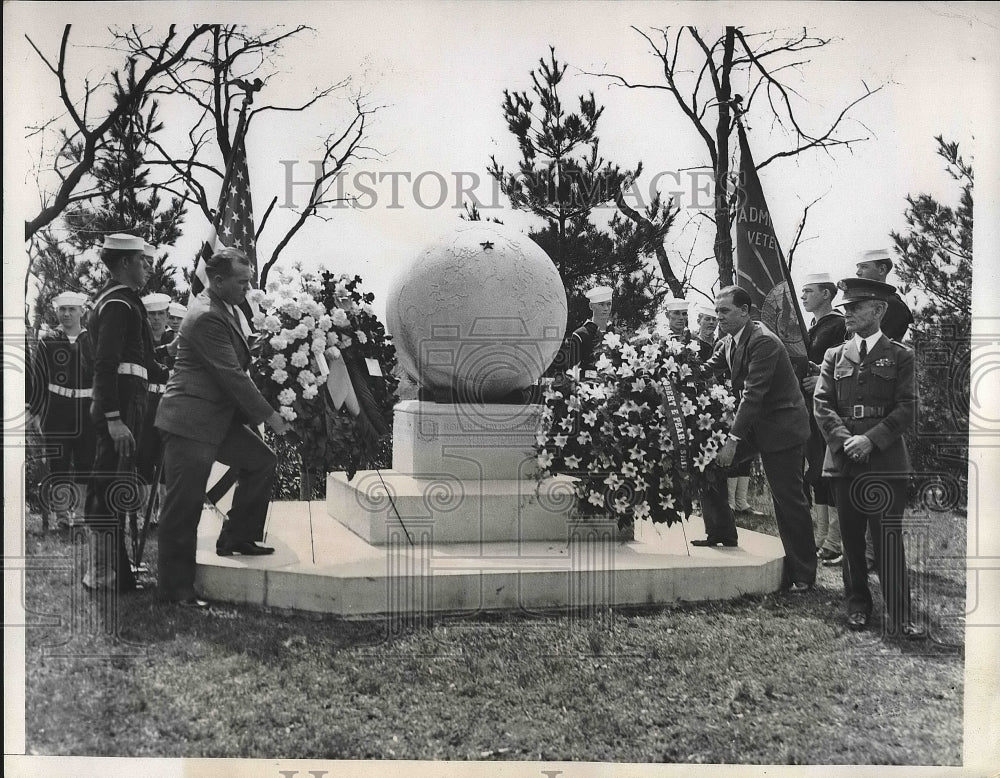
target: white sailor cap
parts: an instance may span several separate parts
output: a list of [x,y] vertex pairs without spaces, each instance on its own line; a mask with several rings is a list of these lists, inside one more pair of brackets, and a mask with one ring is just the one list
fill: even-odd
[[836,285],[836,282],[829,273],[825,272],[807,274],[802,283],[803,286],[809,285],[826,284],[831,284]]
[[586,292],[586,296],[590,302],[596,303],[611,302],[613,295],[613,288],[608,286],[599,286],[593,288]]
[[132,235],[119,233],[105,236],[102,248],[129,251],[144,251],[146,243],[143,239]]
[[168,315],[174,317],[184,317],[187,311],[186,307],[178,302],[170,301],[168,308]]
[[172,300],[169,295],[161,293],[151,293],[142,298],[143,304],[148,312],[155,312],[167,310],[168,306]]
[[880,261],[888,262],[892,267],[892,255],[888,249],[874,249],[861,252],[856,260],[856,264],[860,264],[865,262]]
[[152,259],[155,255],[156,247],[151,244],[145,241],[144,243],[143,251],[144,255]]
[[700,303],[695,305],[695,311],[696,315],[707,316],[718,319],[718,315],[714,307],[703,303]]
[[680,299],[668,300],[664,306],[664,310],[668,312],[675,311],[688,311],[689,304],[686,300]]
[[52,298],[52,302],[53,308],[57,309],[63,306],[74,306],[83,307],[87,301],[87,297],[83,294],[70,291],[65,291]]

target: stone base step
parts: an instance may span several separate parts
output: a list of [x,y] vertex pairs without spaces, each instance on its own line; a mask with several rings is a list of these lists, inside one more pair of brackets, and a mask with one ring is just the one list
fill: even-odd
[[330,473],[327,482],[327,511],[331,518],[345,525],[368,543],[385,544],[392,533],[413,526],[430,526],[433,543],[556,541],[568,541],[575,501],[573,477],[557,476],[538,484],[533,480],[461,480],[449,474],[418,476],[388,471],[359,471],[350,482],[342,472]]
[[197,588],[208,599],[359,617],[387,614],[473,613],[500,610],[531,611],[564,608],[587,611],[613,606],[662,604],[671,602],[724,599],[776,591],[780,584],[783,552],[779,538],[742,530],[738,549],[692,548],[687,541],[704,535],[700,517],[669,528],[638,522],[635,541],[614,541],[609,524],[577,526],[573,540],[433,544],[428,527],[411,527],[412,545],[402,531],[390,532],[387,545],[372,545],[327,515],[325,502],[273,502],[268,520],[266,543],[276,548],[276,554],[265,557],[218,557],[213,550],[222,521],[216,512],[206,509],[199,528]]

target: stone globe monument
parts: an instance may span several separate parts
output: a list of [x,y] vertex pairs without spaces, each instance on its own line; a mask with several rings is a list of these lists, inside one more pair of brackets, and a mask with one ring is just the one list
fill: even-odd
[[485,222],[462,223],[426,247],[397,277],[387,297],[387,328],[393,336],[399,362],[420,387],[437,400],[476,403],[497,403],[536,382],[552,362],[562,342],[567,316],[567,301],[562,281],[550,258],[535,242],[511,227]]

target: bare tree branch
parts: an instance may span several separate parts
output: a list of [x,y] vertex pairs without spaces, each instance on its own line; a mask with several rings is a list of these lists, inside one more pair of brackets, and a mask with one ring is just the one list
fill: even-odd
[[787,266],[790,272],[793,263],[795,251],[802,242],[806,242],[812,238],[806,239],[806,241],[802,241],[802,236],[807,220],[809,209],[825,197],[829,190],[821,195],[805,206],[792,243],[787,255]]
[[[51,201],[42,207],[38,215],[25,223],[25,239],[29,240],[38,230],[52,222],[65,208],[84,175],[92,169],[100,143],[116,122],[133,110],[156,79],[177,65],[194,42],[210,29],[206,25],[196,26],[175,50],[170,50],[176,36],[175,26],[171,25],[146,70],[136,78],[134,58],[126,63],[127,77],[113,107],[99,124],[91,128],[77,111],[75,102],[70,95],[66,79],[66,52],[71,26],[66,24],[63,32],[58,63],[55,71],[63,104],[73,120],[83,141],[80,157],[62,181]],[[88,85],[84,105],[89,105],[91,90]],[[113,76],[118,83],[118,73]]]

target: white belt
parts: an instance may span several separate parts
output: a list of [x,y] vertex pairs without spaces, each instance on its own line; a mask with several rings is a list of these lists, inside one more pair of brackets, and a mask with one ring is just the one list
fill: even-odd
[[127,375],[136,376],[145,380],[146,380],[148,376],[146,368],[144,366],[133,363],[120,363],[117,369],[117,373],[120,375]]
[[92,398],[92,388],[85,388],[77,389],[64,387],[59,385],[50,383],[48,386],[48,391],[61,396],[71,398]]
[[166,384],[148,384],[147,389],[148,393],[159,394],[164,394],[166,390]]

